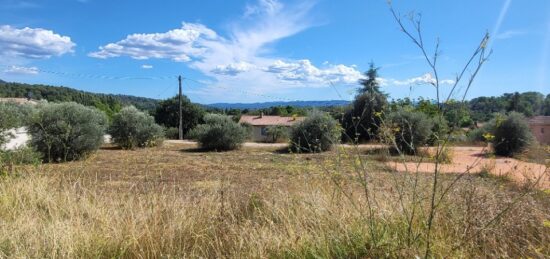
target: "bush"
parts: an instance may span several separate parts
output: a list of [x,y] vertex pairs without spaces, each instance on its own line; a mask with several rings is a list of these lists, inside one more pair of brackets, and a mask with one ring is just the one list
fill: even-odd
[[471,130],[467,133],[468,140],[472,142],[486,142],[487,140],[485,137],[487,133],[493,134],[495,130],[495,125],[498,118],[502,117],[502,115],[498,115],[493,119],[483,125],[482,127]]
[[175,140],[179,139],[179,129],[177,128],[171,127],[167,127],[169,128],[164,128],[164,134],[167,139]]
[[345,130],[344,141],[362,142],[371,140],[377,137],[380,125],[383,118],[383,113],[387,106],[387,99],[385,95],[381,93],[375,93],[368,92],[357,96],[350,108],[344,115],[343,121],[342,123]]
[[272,143],[276,143],[282,141],[284,141],[288,136],[288,131],[287,127],[283,126],[275,125],[277,126],[271,126],[267,127],[266,131],[268,139],[267,141]]
[[291,128],[290,145],[292,150],[298,152],[310,152],[308,153],[321,152],[330,150],[333,144],[338,142],[341,133],[341,129],[336,120],[324,113],[318,111],[314,111],[304,120],[298,123]]
[[113,142],[124,149],[130,149],[148,147],[159,145],[162,141],[164,135],[162,127],[156,124],[153,117],[140,111],[136,108],[132,106],[123,108],[119,113],[114,115],[109,131]]
[[31,120],[29,131],[32,137],[31,144],[36,150],[42,154],[42,158],[48,162],[57,161],[68,161],[81,159],[99,148],[103,142],[107,121],[105,114],[94,108],[89,108],[79,104],[71,102],[72,103],[54,103],[41,105],[35,115]]
[[13,150],[0,151],[0,172],[5,171],[11,167],[17,165],[36,165],[40,164],[41,160],[41,154],[32,148],[30,147],[20,147]]
[[390,113],[385,124],[384,137],[400,151],[406,154],[415,154],[418,147],[425,145],[432,133],[433,121],[428,118],[426,114],[408,110],[400,109],[391,113]]
[[[172,128],[179,128],[179,101],[177,96],[160,102],[158,106],[154,112],[155,122],[165,127]],[[202,123],[202,119],[205,113],[204,109],[197,105],[192,103],[187,97],[183,96],[182,101],[182,115],[183,121],[182,127],[184,136],[193,128]],[[178,135],[179,138],[179,132]]]
[[205,150],[225,151],[239,148],[245,140],[247,136],[247,132],[246,129],[235,122],[228,116],[215,114],[207,114],[204,118],[205,124],[200,124],[189,133],[187,136],[198,141],[200,147]]
[[29,121],[33,114],[35,110],[32,106],[28,105],[22,105],[14,103],[0,103],[0,146],[4,144],[9,140],[10,136],[5,132],[8,130],[14,128],[22,127],[28,125]]
[[427,141],[427,144],[433,146],[437,145],[438,142],[441,143],[445,141],[449,138],[450,141],[449,131],[450,131],[447,120],[443,117],[440,117],[436,115],[435,117],[431,119],[433,124],[433,126],[431,130],[432,131]]
[[527,123],[523,115],[519,113],[513,112],[502,120],[497,120],[494,130],[493,136],[494,134],[493,144],[496,155],[505,156],[511,156],[525,150],[531,143],[533,139],[533,136]]

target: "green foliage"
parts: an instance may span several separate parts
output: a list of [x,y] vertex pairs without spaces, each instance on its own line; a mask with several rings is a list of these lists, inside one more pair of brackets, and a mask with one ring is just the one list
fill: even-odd
[[473,121],[471,117],[471,113],[468,106],[468,102],[459,102],[452,100],[446,103],[445,103],[443,107],[444,115],[450,127],[455,128],[469,127],[473,125]]
[[362,142],[371,140],[376,138],[384,116],[384,113],[387,107],[387,103],[386,96],[380,93],[375,93],[367,92],[356,97],[351,106],[345,114],[342,123],[342,125],[345,130],[344,140],[349,141]]
[[109,133],[111,136],[113,142],[124,149],[130,149],[148,147],[159,145],[164,137],[163,128],[156,124],[153,117],[140,111],[136,108],[132,106],[123,108],[119,113],[114,115],[111,126],[109,128]]
[[364,74],[366,78],[365,79],[361,79],[359,82],[363,87],[358,90],[359,94],[361,95],[365,93],[382,93],[379,88],[378,77],[378,72],[379,68],[374,66],[376,65],[372,62],[371,61],[368,71],[364,73]]
[[444,117],[440,116],[436,116],[430,119],[432,120],[433,126],[431,130],[431,133],[427,141],[427,144],[430,145],[434,146],[435,145],[439,142],[441,143],[445,141],[450,140],[450,129],[447,121]]
[[427,99],[420,98],[414,107],[416,111],[421,112],[427,115],[428,117],[433,118],[440,114],[440,110],[436,102],[431,100]]
[[[309,108],[299,107],[297,107],[288,105],[286,106],[275,106],[268,108],[264,108],[251,111],[248,112],[248,114],[253,115],[259,115],[263,113],[265,115],[277,116],[281,116],[288,117],[296,115],[297,116],[305,116],[308,112]],[[244,110],[243,113],[245,113]]]
[[[160,103],[154,113],[155,121],[159,124],[169,128],[179,128],[179,100],[177,96],[160,102]],[[192,129],[202,122],[202,119],[205,113],[205,112],[201,107],[197,105],[192,103],[187,97],[183,96],[182,101],[183,134],[185,135]]]
[[31,118],[35,111],[34,107],[30,105],[22,105],[14,103],[0,103],[0,146],[7,143],[12,136],[6,131],[10,129],[22,127],[28,125]]
[[103,142],[104,135],[107,124],[107,119],[104,113],[96,109],[87,107],[73,102],[68,103],[53,103],[40,105],[37,112],[30,121],[29,132],[32,135],[31,144],[36,150],[42,154],[42,158],[47,162],[60,161],[68,161],[81,159],[99,148]]
[[247,136],[247,132],[246,129],[235,122],[228,116],[215,114],[207,114],[204,118],[205,123],[199,125],[189,132],[189,137],[198,141],[200,147],[205,150],[223,151],[232,150],[239,148],[245,140]]
[[319,111],[312,111],[305,120],[294,125],[291,130],[290,141],[291,149],[298,152],[306,152],[311,153],[327,151],[331,149],[332,145],[338,143],[341,133],[341,129],[336,120],[335,120],[327,114]]
[[493,133],[494,137],[493,143],[495,154],[503,156],[511,156],[525,150],[533,141],[533,137],[525,118],[522,114],[515,112],[511,112],[504,120],[496,122],[495,128]]
[[498,113],[513,112],[513,111],[521,113],[527,117],[539,115],[543,115],[548,111],[546,107],[550,107],[550,101],[548,96],[545,98],[541,93],[535,92],[529,92],[519,93],[506,93],[499,97],[480,97],[472,99],[469,104],[472,115],[472,119],[475,121],[487,121],[491,119],[494,114]]
[[499,115],[494,118],[488,122],[484,123],[482,127],[474,129],[469,131],[467,135],[469,141],[474,142],[486,142],[487,138],[485,137],[488,133],[492,135],[495,131],[496,121],[498,117],[502,116],[503,115]]
[[41,163],[42,155],[31,147],[20,147],[16,149],[4,151],[0,151],[0,172],[4,171],[8,168],[17,165],[37,165]]
[[275,126],[270,126],[266,128],[267,133],[268,141],[274,143],[281,141],[288,137],[288,128],[284,126],[277,125]]
[[110,116],[119,111],[122,106],[132,105],[141,110],[149,111],[153,111],[159,101],[148,98],[124,95],[102,94],[86,92],[73,89],[66,87],[59,87],[43,85],[34,85],[19,83],[12,83],[0,82],[0,97],[12,97],[23,98],[29,96],[36,100],[46,100],[49,102],[74,102],[88,106],[93,106],[103,111],[109,116]]
[[166,128],[165,126],[164,130],[164,134],[167,139],[175,140],[179,139],[179,129],[174,127],[170,127]]
[[433,122],[426,114],[405,109],[400,109],[390,113],[387,118],[384,129],[384,138],[397,149],[406,154],[415,154],[418,148],[426,144],[432,134]]

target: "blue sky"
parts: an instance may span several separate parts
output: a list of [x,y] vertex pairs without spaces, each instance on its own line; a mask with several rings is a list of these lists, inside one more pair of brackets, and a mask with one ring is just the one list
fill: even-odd
[[[385,0],[350,0],[340,1],[318,0],[287,1],[267,0],[191,0],[187,1],[75,0],[0,0],[0,78],[7,81],[61,85],[94,92],[130,94],[155,98],[166,98],[178,92],[175,76],[181,74],[190,80],[184,80],[184,91],[193,101],[201,103],[349,99],[353,98],[358,80],[372,60],[378,65],[383,90],[393,98],[416,97],[435,98],[435,90],[427,83],[433,78],[419,51],[399,30],[389,11]],[[415,1],[393,0],[394,8],[404,14],[414,10],[422,13],[424,38],[428,49],[433,50],[435,39],[439,37],[441,53],[439,67],[443,93],[449,90],[450,84],[486,32],[491,34],[492,55],[481,71],[468,96],[493,95],[517,91],[538,91],[550,94],[550,0],[521,1],[517,0],[453,1],[419,0]]]

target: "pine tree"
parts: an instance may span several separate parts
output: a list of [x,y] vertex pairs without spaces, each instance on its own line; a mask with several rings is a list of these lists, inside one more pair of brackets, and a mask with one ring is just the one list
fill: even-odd
[[378,76],[378,72],[379,68],[374,66],[376,65],[372,61],[370,64],[369,70],[363,74],[366,76],[366,79],[361,79],[359,82],[363,87],[358,90],[359,94],[370,93],[381,93],[379,84],[377,80]]

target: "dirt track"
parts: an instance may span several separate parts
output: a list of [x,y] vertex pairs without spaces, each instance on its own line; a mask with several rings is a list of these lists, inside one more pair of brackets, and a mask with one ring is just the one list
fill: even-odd
[[[520,161],[512,158],[487,158],[484,154],[484,148],[480,147],[453,147],[450,152],[452,152],[452,163],[448,164],[441,164],[440,172],[449,173],[478,173],[484,169],[490,171],[493,175],[500,176],[506,176],[520,183],[535,181],[541,176],[539,187],[545,189],[550,188],[550,170],[545,165]],[[434,172],[435,168],[435,163],[414,163],[388,162],[387,164],[398,171],[419,172]]]
[[[550,170],[547,166],[540,164],[524,162],[513,158],[487,158],[484,153],[485,149],[482,147],[453,147],[449,149],[452,154],[452,164],[440,164],[440,172],[447,173],[469,173],[471,174],[478,173],[483,170],[489,170],[493,175],[500,176],[505,176],[519,183],[524,183],[537,180],[540,176],[539,188],[546,189],[550,189]],[[430,173],[435,171],[435,164],[428,162],[421,163],[411,162],[387,162],[387,165],[398,171],[405,172],[415,172]],[[289,145],[285,143],[259,143],[247,142],[242,146],[250,148],[283,148]],[[196,142],[185,140],[167,140],[166,143],[171,144],[185,144],[196,145]],[[374,145],[369,144],[358,146],[362,149],[374,149],[384,147],[381,145]],[[344,147],[351,146],[343,144]]]

